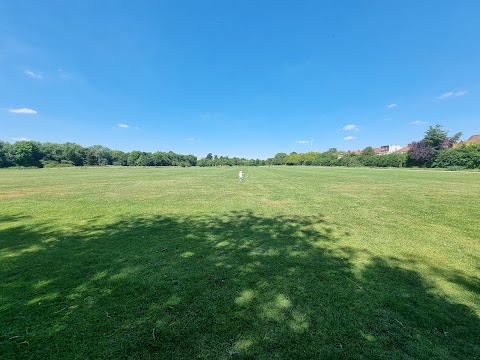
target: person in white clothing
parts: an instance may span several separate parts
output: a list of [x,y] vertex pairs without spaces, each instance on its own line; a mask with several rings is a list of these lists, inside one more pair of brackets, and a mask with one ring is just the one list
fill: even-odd
[[244,172],[240,171],[238,177],[239,175],[239,181],[243,181],[243,173]]

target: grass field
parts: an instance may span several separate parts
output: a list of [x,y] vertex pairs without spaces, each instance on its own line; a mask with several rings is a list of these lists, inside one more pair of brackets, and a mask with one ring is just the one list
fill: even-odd
[[312,359],[329,358],[400,359],[480,359],[480,173],[469,173],[299,167],[244,168],[245,182],[238,183],[237,168],[78,168],[0,171],[0,358],[13,359],[77,358],[82,359],[121,358],[144,359]]

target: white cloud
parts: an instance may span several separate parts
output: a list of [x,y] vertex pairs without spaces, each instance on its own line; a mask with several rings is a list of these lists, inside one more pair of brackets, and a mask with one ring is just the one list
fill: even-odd
[[62,79],[66,79],[70,77],[69,76],[63,69],[57,69],[57,73],[58,77]]
[[33,78],[38,79],[43,79],[43,75],[40,73],[34,72],[30,70],[26,70],[23,72]]
[[15,138],[11,138],[15,141],[29,141],[29,139],[24,137],[17,138],[13,137]]
[[453,96],[454,97],[467,95],[468,91],[459,91],[457,92],[448,92],[444,94],[437,97],[437,99],[441,100],[446,99]]
[[447,93],[446,93],[442,95],[437,97],[437,99],[445,99],[454,95],[454,93],[453,92],[449,92]]
[[7,110],[11,113],[20,114],[37,114],[37,111],[32,109],[26,108],[21,108],[19,109],[11,109]]
[[224,114],[220,113],[204,112],[206,113],[202,113],[199,115],[201,119],[206,120],[211,120],[218,119],[223,117],[223,115]]
[[307,141],[302,140],[297,142],[300,144],[307,144],[311,142]]
[[345,136],[344,140],[348,140],[347,141],[356,139],[356,137],[350,136],[346,137]]
[[394,103],[390,104],[385,106],[387,107],[385,108],[389,109],[394,108],[398,106],[398,104]]
[[350,131],[357,131],[359,130],[357,126],[353,124],[350,124],[345,126],[341,129],[343,130]]
[[425,124],[428,122],[422,121],[417,120],[417,121],[412,122],[411,124],[414,125],[418,125]]
[[129,125],[125,124],[117,124],[118,127],[123,128],[129,128]]

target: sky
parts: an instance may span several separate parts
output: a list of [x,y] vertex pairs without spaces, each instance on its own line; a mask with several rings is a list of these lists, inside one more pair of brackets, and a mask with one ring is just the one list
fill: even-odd
[[99,144],[118,150],[167,151],[204,157],[208,153],[222,155],[264,159],[280,152],[325,151],[333,147],[344,150],[362,149],[368,146],[403,145],[422,138],[429,126],[440,124],[451,134],[462,131],[465,138],[480,133],[480,0],[342,0],[304,1],[220,0],[50,1],[1,0],[0,5],[0,139],[9,143],[26,139],[44,142],[75,142],[83,146]]

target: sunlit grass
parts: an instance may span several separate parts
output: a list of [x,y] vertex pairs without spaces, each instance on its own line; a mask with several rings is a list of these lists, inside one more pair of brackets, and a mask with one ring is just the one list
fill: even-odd
[[480,232],[479,173],[429,172],[394,170],[263,167],[243,169],[246,178],[241,184],[236,177],[240,168],[79,168],[0,171],[0,358],[269,358],[476,358],[480,352]]

